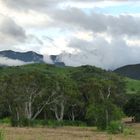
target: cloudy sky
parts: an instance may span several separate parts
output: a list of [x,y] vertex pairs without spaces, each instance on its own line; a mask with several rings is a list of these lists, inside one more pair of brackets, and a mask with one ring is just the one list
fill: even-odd
[[128,64],[140,63],[140,1],[138,0],[70,0],[0,0],[0,50],[5,50],[9,49],[17,51],[27,51],[32,50],[42,54],[45,56],[53,54],[61,54],[59,58],[68,65],[76,66],[88,64],[93,65],[107,69],[112,69]]

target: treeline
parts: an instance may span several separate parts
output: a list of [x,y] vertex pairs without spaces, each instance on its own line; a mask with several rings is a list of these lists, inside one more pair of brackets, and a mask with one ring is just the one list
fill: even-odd
[[84,66],[76,68],[67,67],[65,68],[59,68],[54,66],[43,64],[36,64],[32,65],[17,67],[5,68],[1,68],[0,73],[0,118],[11,117],[12,124],[15,126],[22,126],[24,121],[32,121],[36,119],[47,120],[54,120],[61,121],[66,120],[77,121],[81,121],[89,125],[95,125],[101,129],[106,129],[110,122],[115,120],[119,120],[122,118],[123,114],[122,108],[126,100],[125,95],[125,84],[123,78],[115,74],[94,67],[88,66]]

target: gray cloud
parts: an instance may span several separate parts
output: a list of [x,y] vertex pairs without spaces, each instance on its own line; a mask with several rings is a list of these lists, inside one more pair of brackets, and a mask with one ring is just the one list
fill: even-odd
[[[0,15],[0,49],[2,50],[9,49],[21,51],[21,50],[23,51],[24,50],[21,48],[26,48],[27,50],[31,50],[33,49],[29,46],[32,44],[34,44],[34,47],[32,48],[36,48],[36,46],[40,46],[44,44],[43,43],[39,38],[32,34],[28,34],[27,36],[25,29],[18,25],[12,18],[2,15]],[[24,47],[27,45],[28,45],[28,47]],[[20,47],[17,46],[20,45]]]
[[108,15],[92,12],[89,14],[87,14],[83,11],[79,9],[74,8],[70,8],[68,9],[58,10],[49,14],[55,19],[54,24],[56,24],[62,26],[70,26],[75,28],[78,27],[83,29],[92,31],[96,33],[101,33],[105,32],[108,33],[112,35],[134,35],[132,36],[140,35],[140,27],[139,29],[140,22],[140,18],[138,17],[134,17],[129,15],[125,15],[115,16]]
[[77,39],[72,39],[72,40],[69,45],[69,47],[76,48],[80,49],[80,52],[76,54],[74,54],[62,53],[59,57],[60,61],[66,62],[64,63],[71,66],[77,66],[89,64],[89,65],[93,65],[106,69],[113,69],[129,64],[139,63],[140,61],[140,48],[133,47],[129,46],[125,43],[125,41],[120,38],[115,39],[110,42],[110,43],[105,40],[102,38],[99,37],[97,38],[91,42],[81,40]]
[[108,29],[107,31],[111,33],[113,36],[113,34],[116,35],[122,35],[135,36],[139,36],[140,34],[140,30],[139,26],[140,22],[140,18],[139,17],[135,17],[128,15],[121,15],[118,17],[114,17],[112,16],[108,17]]
[[26,10],[24,11],[29,10],[37,10],[42,11],[46,10],[51,7],[51,8],[55,6],[59,3],[66,1],[70,1],[68,0],[5,0],[4,3],[9,7],[20,10]]
[[5,15],[0,15],[0,41],[3,45],[6,44],[12,45],[13,44],[20,42],[24,42],[26,38],[26,34],[24,29],[18,25],[17,26],[16,22],[9,17],[3,16]]
[[67,9],[61,10],[57,10],[53,12],[50,13],[50,14],[54,19],[54,24],[62,25],[62,26],[66,25],[71,26],[82,28],[89,30],[93,30],[95,32],[102,32],[107,30],[107,16],[101,14],[93,13],[90,15],[87,14],[81,10],[76,8],[69,8]]
[[[72,2],[76,4],[79,4],[79,2],[85,3],[90,2],[92,3],[105,1],[107,0],[3,0],[5,1],[1,0],[5,4],[9,7],[14,9],[27,11],[30,10],[45,11],[46,11],[51,8],[56,8],[58,5],[63,3],[64,4],[68,3],[68,2],[72,3]],[[111,0],[114,1],[128,1],[126,0]]]
[[[79,65],[84,65],[88,64],[93,65],[107,69],[111,69],[128,64],[139,63],[140,61],[140,48],[134,45],[132,46],[128,45],[124,38],[127,37],[130,39],[136,38],[138,40],[140,36],[140,27],[139,29],[140,21],[140,17],[136,17],[128,15],[120,15],[116,16],[103,14],[95,12],[95,9],[89,11],[82,8],[70,8],[75,6],[72,6],[67,5],[63,7],[63,6],[58,4],[70,2],[77,4],[79,4],[75,2],[100,2],[106,0],[42,0],[0,0],[0,2],[3,2],[7,9],[9,8],[8,12],[12,10],[11,18],[3,16],[0,20],[0,49],[7,48],[18,49],[23,51],[26,50],[33,50],[39,52],[40,48],[46,48],[49,46],[47,42],[48,38],[42,40],[42,36],[49,36],[50,34],[53,39],[49,39],[53,42],[60,37],[68,40],[69,44],[68,47],[70,48],[77,49],[79,52],[76,54],[63,53],[58,57],[68,65],[78,66]],[[69,38],[66,37],[68,33],[72,34],[76,32],[86,32],[90,31],[93,36],[93,41],[88,41],[82,40],[75,38],[69,39],[74,35],[68,35]],[[26,20],[26,14],[28,15],[28,19],[30,23],[30,26],[24,26],[24,22],[18,22],[14,21],[12,17],[20,16],[21,11],[21,17]],[[12,64],[12,61],[5,58],[1,58],[0,61],[6,61]],[[48,15],[52,19],[48,22],[43,20],[41,20],[47,17]],[[61,44],[61,40],[54,46],[62,46],[68,43]],[[52,63],[49,57],[45,56],[45,61]],[[55,28],[60,28],[62,32],[59,33],[55,32]],[[111,41],[107,41],[106,37],[111,37]],[[39,15],[34,19],[31,17],[37,14]],[[38,22],[37,26],[32,26],[32,24]],[[112,0],[115,1],[128,1],[126,0]],[[52,31],[47,30],[47,28],[52,28]],[[20,47],[14,44],[20,43]],[[17,15],[15,11],[20,12]],[[30,12],[34,12],[36,14],[31,14]],[[65,28],[67,33],[65,35]],[[25,35],[27,31],[29,34]],[[21,24],[20,27],[17,23]],[[48,52],[44,52],[45,55]],[[21,19],[19,18],[13,18],[16,19]],[[33,19],[32,23],[30,21]],[[42,26],[44,27],[42,31]],[[41,14],[43,16],[39,16]]]
[[27,38],[26,37],[24,29],[15,23],[11,18],[7,17],[3,17],[3,19],[1,23],[0,30],[1,33],[15,38],[15,37],[20,40]]

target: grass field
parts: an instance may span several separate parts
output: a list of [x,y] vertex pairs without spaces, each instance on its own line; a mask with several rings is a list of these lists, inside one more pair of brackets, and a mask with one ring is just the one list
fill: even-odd
[[139,92],[140,90],[140,80],[130,79],[131,78],[126,78],[126,86],[127,92],[126,90],[127,94],[134,94]]
[[130,128],[134,129],[134,134],[131,135],[127,134],[120,134],[114,135],[108,134],[105,132],[100,132],[95,129],[97,128],[89,127],[80,128],[82,127],[69,127],[51,128],[14,128],[7,126],[5,126],[1,125],[0,128],[4,135],[4,140],[140,140],[140,124],[133,124],[134,125],[128,127],[132,127]]

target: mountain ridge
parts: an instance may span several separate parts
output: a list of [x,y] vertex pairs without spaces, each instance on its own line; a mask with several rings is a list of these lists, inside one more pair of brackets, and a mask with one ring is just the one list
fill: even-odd
[[[40,54],[33,51],[21,52],[10,50],[4,50],[0,51],[0,58],[4,58],[4,62],[5,61],[7,61],[11,60],[10,61],[12,60],[11,64],[14,61],[21,61],[24,63],[22,64],[31,63],[47,63],[44,60],[44,56]],[[59,66],[65,66],[65,63],[58,59],[58,55],[50,55],[49,58],[51,59],[52,63],[53,64]],[[6,66],[7,64],[3,62],[4,63],[0,62],[0,66]],[[3,59],[1,60],[2,62],[3,60]]]
[[43,55],[37,53],[32,51],[23,52],[19,52],[10,50],[3,50],[5,51],[0,51],[0,56],[2,57],[6,57],[10,59],[17,60],[17,59],[21,61],[28,62],[33,62],[42,63],[43,61]]
[[[4,58],[5,58],[4,60],[10,62],[8,63],[12,63],[14,61],[20,61],[24,62],[23,65],[25,64],[32,63],[48,63],[44,61],[44,56],[33,51],[21,52],[10,50],[2,50],[4,51],[0,51],[0,58]],[[132,64],[130,65],[126,65],[118,68],[114,70],[111,70],[114,72],[120,75],[134,79],[139,80],[140,80],[140,64]],[[65,64],[60,56],[61,55],[50,55],[49,58],[51,60],[51,64],[53,64],[57,66],[63,67],[66,66]],[[3,59],[1,59],[0,62],[0,66],[10,66],[5,63],[4,62],[3,64]],[[12,60],[13,61],[9,61],[10,60],[8,59]]]
[[123,76],[138,80],[140,80],[140,64],[133,64],[129,65],[126,65],[122,67],[120,67],[113,71],[114,72]]

